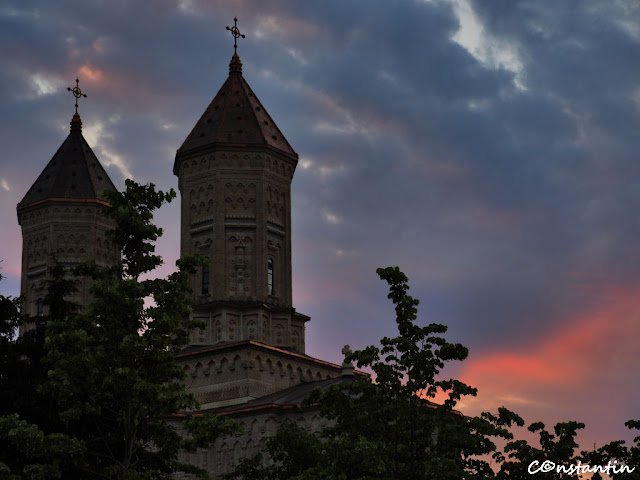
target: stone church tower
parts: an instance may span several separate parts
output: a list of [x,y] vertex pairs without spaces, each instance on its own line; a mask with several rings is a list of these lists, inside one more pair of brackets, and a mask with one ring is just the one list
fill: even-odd
[[[106,265],[118,262],[119,254],[107,241],[105,233],[114,227],[113,223],[100,214],[101,207],[108,205],[103,195],[104,190],[116,190],[111,180],[86,141],[82,134],[82,122],[78,113],[76,100],[76,111],[71,121],[70,133],[21,201],[17,205],[18,221],[22,230],[23,245],[22,254],[21,293],[24,297],[23,312],[33,316],[44,314],[43,299],[46,293],[47,270],[57,261],[67,267],[72,267],[85,260],[93,259],[99,264]],[[81,305],[89,304],[89,283],[81,281],[78,292],[69,299]],[[83,95],[77,86],[72,90],[76,98]]]
[[193,333],[191,343],[197,346],[249,340],[305,353],[305,323],[310,318],[295,311],[292,305],[291,232],[291,184],[298,157],[242,75],[242,64],[236,52],[232,58],[228,77],[176,154],[174,174],[178,176],[181,195],[181,254],[199,254],[209,258],[210,265],[203,268],[192,284],[194,317],[203,320],[208,327]]
[[[220,450],[231,449],[248,453],[280,423],[285,413],[298,412],[304,397],[313,387],[353,379],[353,371],[343,377],[341,366],[305,355],[305,324],[310,318],[295,311],[292,302],[291,230],[291,184],[298,160],[297,155],[242,75],[242,64],[236,50],[229,65],[229,75],[177,152],[174,167],[181,194],[181,254],[199,254],[208,258],[210,263],[192,279],[194,316],[207,326],[202,330],[192,332],[190,344],[175,358],[186,372],[186,386],[199,402],[202,410],[235,416],[240,410],[249,422],[272,425],[252,432],[238,445],[221,445]],[[222,472],[230,460],[214,452],[203,452],[194,462],[216,464],[212,472]],[[229,29],[237,40],[241,35],[235,25]]]

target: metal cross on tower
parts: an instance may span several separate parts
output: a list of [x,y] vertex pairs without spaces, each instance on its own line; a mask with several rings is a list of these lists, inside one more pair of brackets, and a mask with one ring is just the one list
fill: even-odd
[[82,97],[87,97],[87,94],[82,93],[81,89],[79,87],[79,80],[80,79],[76,78],[76,87],[72,88],[68,87],[68,91],[72,92],[72,93],[76,99],[75,104],[75,112],[77,115],[78,111],[78,99]]
[[237,17],[234,17],[234,26],[232,27],[226,26],[226,30],[232,31],[231,32],[234,38],[234,54],[237,54],[237,40],[239,37],[246,38],[245,35],[240,32],[237,26]]

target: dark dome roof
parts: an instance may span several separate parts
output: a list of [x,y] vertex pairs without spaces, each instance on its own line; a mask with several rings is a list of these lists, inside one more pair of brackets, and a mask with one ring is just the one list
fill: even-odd
[[48,200],[95,200],[106,201],[102,193],[106,190],[116,190],[115,186],[91,149],[82,134],[80,117],[76,114],[71,123],[71,131],[60,147],[18,205],[18,210]]
[[177,152],[177,157],[189,151],[212,146],[265,147],[269,147],[277,150],[297,160],[298,156],[274,122],[245,80],[241,73],[241,62],[235,54],[230,64],[230,72],[229,76]]

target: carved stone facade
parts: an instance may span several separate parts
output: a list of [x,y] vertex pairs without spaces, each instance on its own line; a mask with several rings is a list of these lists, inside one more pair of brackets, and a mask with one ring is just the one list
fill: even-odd
[[[240,459],[253,456],[258,453],[264,453],[265,441],[275,434],[280,424],[286,421],[294,422],[309,432],[318,432],[325,428],[329,423],[325,418],[320,416],[318,409],[311,408],[303,410],[293,409],[280,409],[273,407],[236,416],[235,420],[240,424],[244,431],[241,435],[221,439],[210,449],[202,449],[194,453],[183,455],[181,459],[186,462],[205,469],[213,476],[230,471]],[[188,478],[186,475],[180,478]]]
[[204,349],[188,350],[176,358],[187,374],[185,382],[189,391],[195,395],[203,410],[245,403],[300,384],[326,380],[339,376],[341,372],[340,366],[252,341],[243,341],[233,344],[225,344]]
[[[59,199],[19,210],[18,216],[23,238],[21,292],[24,297],[23,311],[32,316],[42,313],[41,301],[46,293],[46,285],[47,273],[54,260],[68,267],[74,266],[83,261],[91,259],[102,265],[112,264],[118,261],[119,255],[107,239],[105,232],[113,228],[113,224],[100,214],[101,202],[83,202],[63,201]],[[89,283],[80,281],[78,292],[69,299],[81,305],[86,305],[90,302]]]
[[[213,476],[226,473],[242,458],[252,456],[259,452],[264,453],[264,441],[274,435],[282,422],[293,421],[309,432],[318,432],[328,425],[329,421],[320,415],[318,406],[304,406],[303,402],[306,396],[316,388],[323,388],[354,381],[361,372],[355,372],[351,364],[337,365],[303,355],[250,341],[235,343],[184,352],[176,358],[185,371],[187,389],[194,394],[201,404],[202,411],[231,417],[243,427],[244,433],[233,437],[221,438],[211,449],[204,449],[192,454],[183,454],[182,460],[206,469]],[[177,415],[171,420],[176,428],[180,431],[183,415]]]
[[[284,158],[277,159],[275,154],[237,151],[217,151],[210,154],[176,159],[181,197],[181,254],[201,254],[209,259],[210,265],[193,282],[195,307],[220,300],[264,303],[279,307],[292,307],[291,275],[290,184],[296,164],[290,159]],[[269,281],[269,265],[272,261],[272,282]]]
[[240,59],[235,55],[231,62],[229,77],[176,154],[174,173],[178,176],[181,195],[181,254],[200,254],[210,261],[192,281],[194,316],[205,322],[206,328],[192,334],[192,345],[214,345],[219,343],[252,340],[305,353],[304,326],[309,317],[296,312],[292,304],[291,234],[291,185],[298,157],[242,76]]
[[297,352],[305,352],[305,330],[304,323],[310,319],[288,307],[281,308],[263,304],[251,304],[224,302],[213,302],[202,308],[194,309],[193,317],[204,322],[206,327],[200,330],[196,330],[191,333],[191,345],[213,345],[225,342],[235,342],[243,340],[255,341],[283,348],[287,347]]
[[[109,265],[118,262],[120,255],[107,239],[106,232],[114,228],[113,222],[101,215],[100,209],[108,204],[102,194],[107,190],[116,190],[113,184],[81,133],[82,122],[76,112],[71,122],[71,130],[68,136],[17,207],[18,221],[21,226],[23,242],[22,258],[21,294],[24,298],[23,311],[32,316],[44,314],[43,299],[46,293],[46,283],[48,271],[56,261],[70,268],[90,258],[100,265]],[[90,302],[89,283],[80,278],[79,291],[69,299],[81,305],[86,305]]]

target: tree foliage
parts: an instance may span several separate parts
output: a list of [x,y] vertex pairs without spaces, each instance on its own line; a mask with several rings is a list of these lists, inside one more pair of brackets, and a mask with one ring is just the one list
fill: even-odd
[[[564,471],[558,473],[557,470],[546,472],[542,470],[536,472],[546,462],[550,462],[554,465],[569,467],[576,464],[580,459],[576,454],[577,445],[576,440],[577,431],[585,427],[583,423],[572,421],[556,423],[552,433],[547,430],[542,422],[535,422],[529,425],[527,430],[538,435],[539,448],[532,445],[524,439],[512,440],[505,445],[504,452],[495,454],[494,458],[500,466],[496,478],[519,480],[531,479],[530,469],[536,471],[534,478],[542,480],[560,480],[574,478],[574,474]],[[521,421],[517,424],[521,427],[525,423]]]
[[625,465],[636,469],[631,472],[622,472],[614,473],[610,475],[613,480],[640,480],[640,419],[636,420],[629,420],[624,425],[631,430],[639,431],[637,435],[633,439],[633,444],[628,446],[625,441],[621,440],[611,442],[601,447],[594,451],[583,451],[582,454],[584,461],[592,465],[607,465],[610,461],[613,466]]
[[[62,478],[66,469],[83,450],[83,444],[61,432],[61,425],[58,419],[56,406],[45,396],[39,393],[38,388],[46,379],[47,370],[43,362],[46,317],[27,318],[20,313],[20,298],[13,298],[0,295],[0,477],[12,480]],[[71,287],[67,281],[63,286],[53,277],[49,290]],[[30,327],[19,337],[15,338],[19,327],[26,324]],[[52,274],[60,273],[58,268]],[[50,294],[45,301],[52,299]]]
[[[360,376],[350,383],[344,382],[324,390],[316,389],[306,400],[307,408],[318,408],[331,425],[320,432],[311,433],[292,422],[283,423],[276,434],[267,440],[264,453],[241,461],[227,479],[286,480],[310,480],[437,479],[531,480],[529,465],[539,466],[546,462],[568,467],[590,458],[577,455],[576,435],[585,424],[572,421],[559,423],[549,432],[541,421],[530,424],[526,430],[538,437],[536,446],[513,435],[526,424],[519,415],[503,407],[494,414],[487,411],[476,417],[468,417],[455,410],[459,400],[466,396],[476,394],[476,389],[454,379],[443,379],[439,377],[447,362],[464,360],[468,353],[466,347],[445,341],[446,326],[438,324],[420,326],[416,323],[418,301],[408,294],[408,278],[397,268],[378,269],[379,276],[389,284],[389,297],[395,305],[398,336],[382,339],[379,346],[370,346],[347,355],[346,361],[355,361],[359,367],[371,370],[376,379]],[[628,449],[619,441],[599,449],[598,461],[613,459],[629,464],[638,463],[639,445]],[[535,473],[535,479],[561,480],[575,477],[571,473],[553,471]],[[613,476],[617,480],[637,480],[637,476]],[[628,422],[630,428],[640,428],[640,422]]]
[[[381,346],[371,346],[348,355],[345,361],[355,361],[358,367],[371,369],[375,376],[375,382],[368,376],[360,376],[351,383],[342,383],[324,390],[316,389],[306,401],[308,406],[317,405],[330,424],[318,438],[293,425],[285,424],[276,436],[268,441],[267,450],[273,464],[265,466],[256,458],[242,462],[230,478],[299,479],[307,480],[325,478],[350,480],[381,479],[436,479],[489,478],[492,473],[489,463],[480,457],[494,451],[493,436],[511,438],[505,426],[510,412],[505,410],[493,422],[486,418],[468,419],[454,409],[457,403],[464,396],[477,394],[475,389],[455,379],[440,379],[439,375],[447,362],[464,360],[469,352],[464,346],[448,342],[444,337],[447,328],[439,323],[420,327],[416,322],[418,301],[408,294],[408,279],[398,268],[377,269],[380,278],[389,284],[389,297],[395,305],[398,336],[381,340]],[[446,396],[443,402],[433,402],[438,394]]]
[[[152,223],[154,210],[175,197],[175,191],[164,192],[127,180],[125,192],[105,192],[111,207],[104,210],[104,215],[115,220],[116,228],[107,234],[114,246],[122,252],[122,261],[113,266],[100,266],[93,262],[83,263],[72,274],[91,279],[93,302],[78,312],[66,301],[73,279],[57,268],[53,270],[45,303],[50,311],[46,321],[39,323],[41,356],[35,355],[46,373],[46,378],[40,376],[37,388],[40,404],[48,402],[54,406],[45,422],[54,427],[52,433],[65,435],[78,441],[75,460],[65,465],[62,478],[131,480],[167,478],[179,470],[206,478],[205,470],[180,461],[179,453],[209,446],[218,436],[236,432],[235,422],[213,416],[196,416],[182,423],[180,433],[170,419],[176,412],[197,409],[197,403],[181,381],[185,374],[173,358],[188,341],[189,332],[201,324],[190,319],[189,278],[204,261],[203,257],[186,257],[177,261],[177,271],[164,278],[150,278],[151,272],[163,262],[156,253],[154,243],[163,231]],[[36,445],[43,437],[35,425],[23,425],[22,436]],[[43,472],[41,477],[30,475],[24,467],[17,478],[56,478],[57,472]],[[3,423],[5,429],[21,427],[21,418],[12,416]],[[48,451],[54,453],[61,437],[52,437]]]

